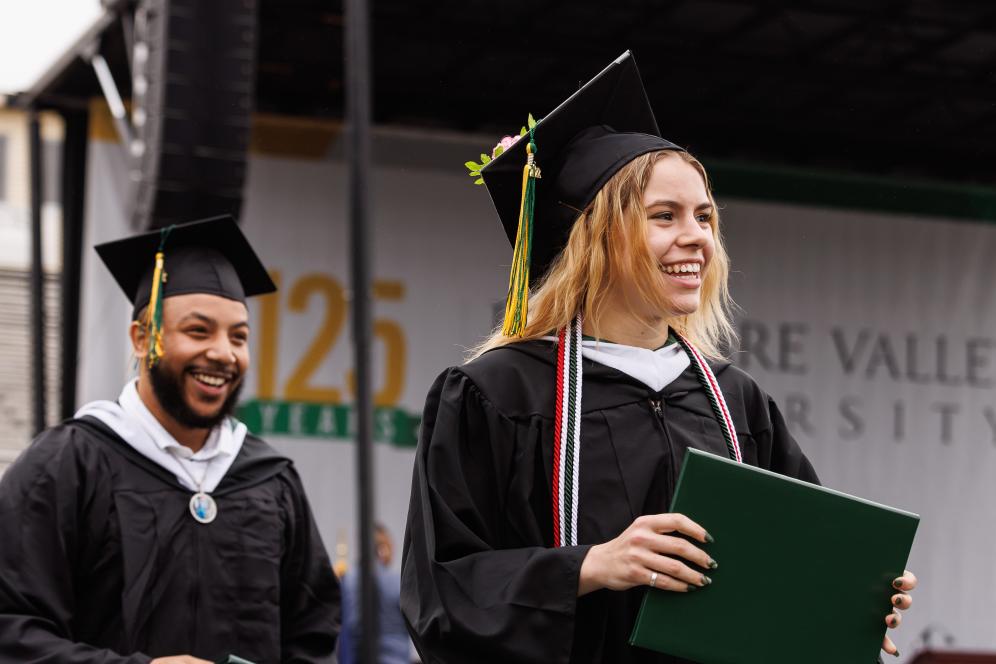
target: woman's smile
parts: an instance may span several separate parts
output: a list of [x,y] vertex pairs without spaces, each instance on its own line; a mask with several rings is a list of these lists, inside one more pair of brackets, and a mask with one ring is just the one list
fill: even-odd
[[660,265],[661,271],[670,279],[682,287],[692,289],[700,287],[702,282],[701,278],[703,267],[699,260],[665,264]]

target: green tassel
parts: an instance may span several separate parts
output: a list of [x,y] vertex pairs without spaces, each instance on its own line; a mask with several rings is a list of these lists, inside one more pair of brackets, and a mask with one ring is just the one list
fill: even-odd
[[152,368],[156,366],[165,353],[162,341],[163,290],[167,279],[167,274],[164,268],[164,249],[167,238],[175,226],[171,225],[162,229],[159,246],[156,254],[151,293],[146,318],[146,334],[149,343],[147,357],[148,368]]
[[528,311],[529,271],[533,239],[536,180],[542,176],[535,159],[537,151],[534,139],[535,125],[529,128],[529,142],[527,146],[527,162],[523,170],[523,182],[520,212],[509,283],[503,327],[503,335],[521,337],[526,327]]

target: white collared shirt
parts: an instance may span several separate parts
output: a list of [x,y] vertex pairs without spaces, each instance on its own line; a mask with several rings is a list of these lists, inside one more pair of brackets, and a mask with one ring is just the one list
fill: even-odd
[[[675,343],[654,350],[609,342],[603,340],[583,339],[581,352],[583,357],[603,365],[611,367],[636,379],[657,393],[676,379],[690,364],[690,360],[680,345]],[[550,336],[542,338],[556,342],[558,338]]]
[[84,405],[76,414],[77,418],[87,415],[97,418],[109,427],[139,453],[175,475],[179,483],[192,491],[210,492],[215,490],[231,466],[242,447],[247,431],[244,424],[230,417],[211,430],[204,446],[195,453],[174,439],[143,403],[137,391],[137,378],[125,385],[117,402],[97,401]]

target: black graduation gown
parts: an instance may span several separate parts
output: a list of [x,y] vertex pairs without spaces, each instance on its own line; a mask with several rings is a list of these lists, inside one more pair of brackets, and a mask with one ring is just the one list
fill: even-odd
[[[445,371],[433,385],[427,399],[417,453],[404,549],[401,605],[414,641],[425,663],[494,662],[661,664],[680,661],[627,644],[644,588],[620,592],[602,590],[576,598],[580,565],[590,546],[616,537],[640,515],[667,512],[686,448],[695,447],[726,456],[726,446],[705,394],[691,367],[659,393],[613,368],[584,359],[580,455],[579,546],[553,548],[550,485],[555,402],[556,347],[548,341],[530,341],[495,349],[465,365]],[[745,462],[808,481],[818,481],[813,468],[790,435],[775,404],[746,373],[724,362],[712,364],[732,414]]]
[[172,474],[142,456],[98,420],[85,418],[65,423],[40,435],[0,480],[0,662],[79,664],[144,663],[157,656],[189,654],[213,661],[231,653],[261,664],[331,662],[339,624],[339,588],[293,464],[259,439],[248,435],[237,458],[213,494],[219,508],[216,520],[208,525],[196,522],[187,509],[191,491],[180,486]]

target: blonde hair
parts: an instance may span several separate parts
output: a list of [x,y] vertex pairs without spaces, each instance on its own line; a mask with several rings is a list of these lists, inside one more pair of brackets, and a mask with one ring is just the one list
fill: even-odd
[[527,325],[521,337],[503,336],[500,324],[487,339],[470,351],[468,360],[494,348],[549,335],[564,327],[581,311],[591,324],[596,324],[617,283],[634,284],[638,295],[656,311],[668,311],[669,305],[660,286],[663,275],[647,241],[647,219],[643,198],[655,164],[663,158],[681,158],[702,176],[712,210],[709,221],[715,245],[714,254],[703,276],[699,308],[693,313],[668,319],[669,325],[690,341],[707,357],[719,360],[737,337],[730,320],[733,304],[728,291],[729,259],[722,241],[718,212],[707,173],[699,161],[685,151],[662,150],[637,157],[617,172],[603,187],[573,225],[567,244],[549,268],[544,279],[530,294]]

